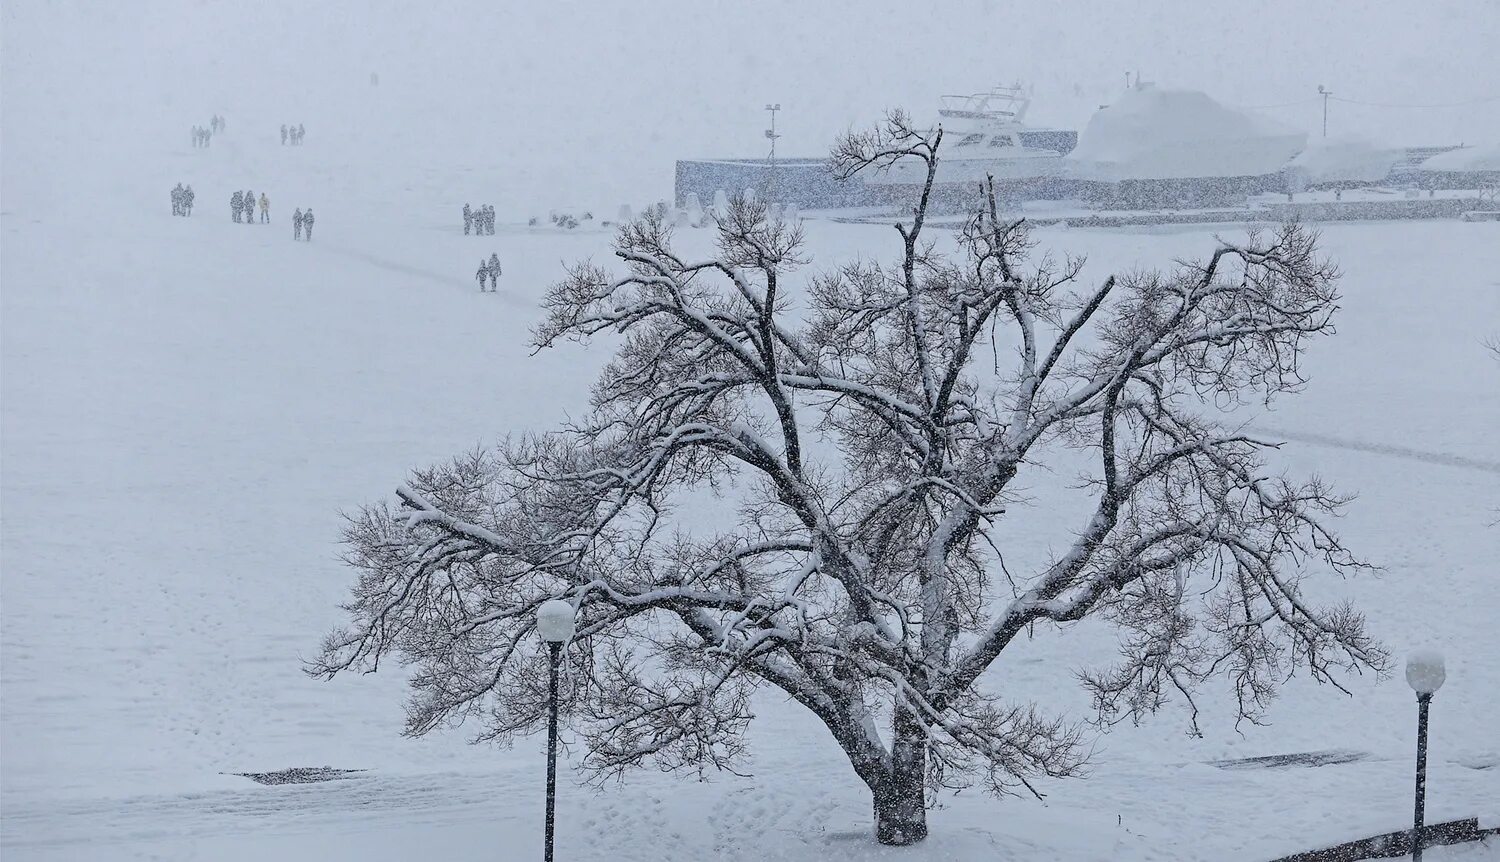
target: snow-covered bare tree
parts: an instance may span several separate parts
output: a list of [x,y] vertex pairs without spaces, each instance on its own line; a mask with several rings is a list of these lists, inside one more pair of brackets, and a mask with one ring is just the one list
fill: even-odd
[[[1242,718],[1256,720],[1279,682],[1298,669],[1337,686],[1339,673],[1386,666],[1354,609],[1315,607],[1298,587],[1306,574],[1362,568],[1323,521],[1341,503],[1320,481],[1294,481],[1266,471],[1263,443],[1211,419],[1225,399],[1263,399],[1300,387],[1299,358],[1310,337],[1332,332],[1336,272],[1298,224],[1215,247],[1204,260],[1081,283],[1082,261],[1035,254],[1025,225],[999,219],[992,194],[958,231],[955,251],[939,254],[924,227],[942,136],[918,130],[898,111],[873,130],[844,136],[831,159],[844,178],[906,158],[926,162],[927,176],[892,265],[851,261],[807,278],[792,277],[806,262],[802,229],[769,218],[764,204],[739,199],[717,221],[717,252],[700,260],[677,254],[668,222],[655,210],[619,229],[619,271],[581,263],[548,292],[536,347],[606,334],[619,344],[593,389],[591,414],[552,433],[521,438],[416,473],[391,502],[365,508],[347,527],[348,559],[359,572],[347,627],[328,636],[313,674],[375,668],[390,653],[415,666],[407,732],[420,735],[457,719],[477,721],[486,740],[535,730],[546,714],[546,655],[533,630],[537,606],[558,597],[579,608],[564,707],[586,743],[585,767],[603,776],[634,766],[735,768],[756,687],[776,688],[819,718],[872,793],[877,840],[896,845],[924,838],[928,789],[976,785],[1006,793],[1077,772],[1085,756],[1084,728],[987,692],[982,675],[1028,627],[1054,637],[1085,616],[1103,617],[1121,631],[1119,662],[1082,675],[1104,722],[1143,715],[1176,696],[1191,706],[1203,682],[1221,677]],[[1000,571],[995,525],[1034,514],[1036,532],[1055,526],[1020,500],[1016,480],[1058,451],[1088,452],[1089,517],[1056,529],[1057,556],[1033,571]],[[708,494],[734,503],[723,526],[697,510]]]

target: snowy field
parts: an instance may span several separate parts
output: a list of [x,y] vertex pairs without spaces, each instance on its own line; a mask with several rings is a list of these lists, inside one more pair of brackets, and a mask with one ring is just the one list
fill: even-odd
[[[340,612],[354,573],[339,561],[340,512],[389,495],[410,469],[581,412],[605,351],[568,347],[531,356],[526,346],[542,292],[572,259],[608,260],[610,233],[526,228],[547,190],[509,195],[507,165],[479,140],[437,143],[422,132],[440,117],[352,99],[319,116],[276,113],[247,94],[209,150],[190,148],[188,127],[215,107],[174,105],[144,118],[89,102],[51,79],[15,77],[37,71],[8,58],[0,217],[0,679],[0,857],[9,862],[93,860],[379,860],[540,858],[545,738],[506,749],[467,745],[468,727],[411,740],[399,736],[406,690],[399,669],[317,683],[300,671]],[[1261,726],[1234,727],[1223,701],[1205,692],[1202,739],[1178,708],[1098,737],[1090,777],[1044,784],[1047,800],[942,795],[922,846],[890,849],[872,843],[869,796],[824,728],[798,707],[763,695],[749,736],[752,777],[637,774],[597,790],[561,771],[559,860],[1259,860],[1400,828],[1410,821],[1415,702],[1400,675],[1352,680],[1352,697],[1293,678]],[[1447,654],[1448,682],[1433,702],[1428,822],[1473,816],[1500,827],[1500,671],[1495,637],[1500,588],[1500,363],[1483,345],[1500,334],[1500,224],[1423,221],[1328,226],[1322,245],[1344,270],[1339,334],[1312,345],[1307,391],[1243,418],[1286,443],[1272,464],[1295,474],[1319,473],[1356,498],[1339,527],[1351,548],[1384,568],[1379,578],[1317,582],[1318,598],[1352,597],[1396,656],[1427,645]],[[1015,645],[985,684],[1081,719],[1090,705],[1071,672],[1113,656],[1113,633],[1086,622]],[[1207,252],[1210,228],[1037,231],[1042,250],[1089,255],[1088,280]],[[809,274],[852,257],[894,257],[897,237],[888,226],[808,220]],[[266,787],[234,774],[322,766],[365,771],[328,783]],[[1336,750],[1346,762],[1313,768],[1220,768],[1214,761]],[[1057,524],[1077,523],[1065,471],[1025,490]],[[227,199],[234,188],[268,193],[272,225],[231,224]],[[458,212],[465,201],[501,205],[496,237],[463,237]],[[584,200],[588,174],[552,198],[611,218],[621,198]],[[473,269],[493,251],[505,264],[498,294],[479,294]],[[1432,849],[1430,861],[1500,859],[1500,841],[1486,847]],[[298,205],[317,210],[316,240],[293,243],[289,214]],[[192,218],[171,217],[167,190],[183,181],[198,193]],[[1045,558],[1043,540],[1021,533],[1007,537],[1019,560]],[[308,144],[281,148],[274,127],[305,118]],[[707,231],[686,231],[684,245],[708,249]]]

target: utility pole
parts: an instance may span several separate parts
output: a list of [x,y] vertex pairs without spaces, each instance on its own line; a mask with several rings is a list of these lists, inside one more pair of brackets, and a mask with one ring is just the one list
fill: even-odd
[[765,105],[765,110],[770,113],[770,128],[765,131],[765,137],[770,140],[768,195],[768,205],[774,202],[776,190],[776,141],[779,137],[775,129],[776,114],[781,108],[779,103]]
[[1323,122],[1322,137],[1327,138],[1327,132],[1328,100],[1333,93],[1320,84],[1318,87],[1318,92],[1323,98]]

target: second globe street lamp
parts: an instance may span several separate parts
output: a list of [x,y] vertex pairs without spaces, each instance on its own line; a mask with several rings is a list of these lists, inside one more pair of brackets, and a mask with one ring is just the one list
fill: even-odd
[[544,862],[554,862],[554,844],[558,708],[558,680],[561,647],[574,635],[576,612],[572,605],[563,600],[553,599],[542,604],[537,613],[537,629],[542,640],[547,643],[549,652],[549,725],[544,847]]
[[1408,683],[1417,695],[1419,711],[1414,822],[1411,841],[1413,862],[1420,862],[1422,855],[1424,817],[1429,704],[1433,695],[1445,681],[1445,668],[1443,656],[1438,652],[1430,650],[1418,650],[1409,655],[1405,673]]

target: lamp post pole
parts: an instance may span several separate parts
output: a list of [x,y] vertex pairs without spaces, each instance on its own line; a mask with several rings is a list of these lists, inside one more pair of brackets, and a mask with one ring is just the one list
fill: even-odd
[[1429,705],[1432,697],[1431,693],[1418,693],[1418,731],[1414,821],[1412,843],[1412,862],[1422,862],[1422,833],[1424,826],[1427,748],[1429,713]]
[[1322,137],[1327,138],[1328,99],[1332,95],[1332,91],[1327,90],[1323,85],[1318,85],[1318,92],[1323,98],[1323,108]]
[[561,646],[561,642],[549,642],[549,722],[545,822],[545,847],[544,858],[545,862],[554,862],[555,804],[556,794],[556,776],[558,709],[558,678]]
[[1418,698],[1418,728],[1414,818],[1411,841],[1411,856],[1414,862],[1420,862],[1422,857],[1425,808],[1426,770],[1429,717],[1429,706],[1434,693],[1442,686],[1446,676],[1444,659],[1441,654],[1430,650],[1419,650],[1409,655],[1406,666],[1406,679]]
[[575,610],[568,602],[554,599],[543,603],[537,611],[537,630],[542,640],[547,643],[549,655],[549,724],[544,837],[544,862],[554,862],[554,848],[558,709],[558,683],[561,649],[565,642],[572,638],[575,632]]

